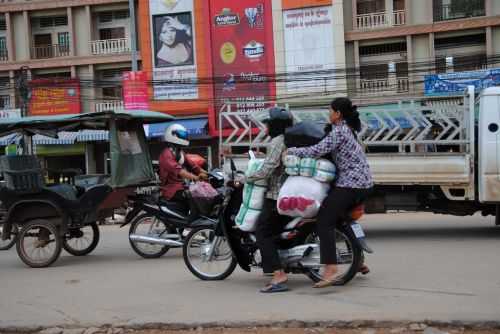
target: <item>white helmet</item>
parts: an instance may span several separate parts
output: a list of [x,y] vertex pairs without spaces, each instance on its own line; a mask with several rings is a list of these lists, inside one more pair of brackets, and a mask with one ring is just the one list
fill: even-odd
[[171,124],[166,130],[164,136],[164,140],[169,143],[182,146],[189,146],[188,133],[185,127],[179,124]]

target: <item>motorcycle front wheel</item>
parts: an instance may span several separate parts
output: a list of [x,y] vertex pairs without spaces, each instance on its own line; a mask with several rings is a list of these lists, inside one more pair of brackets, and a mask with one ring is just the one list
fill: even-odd
[[200,227],[193,229],[186,238],[183,247],[183,255],[184,261],[191,273],[200,279],[209,281],[218,280],[223,280],[232,274],[238,264],[233,255],[227,239],[224,237],[216,236],[214,228]]
[[[354,278],[364,261],[364,257],[362,249],[358,246],[353,232],[347,227],[343,226],[340,228],[336,228],[335,232],[336,236],[337,258],[337,263],[338,275],[334,285],[345,285]],[[319,282],[322,278],[319,261],[317,268],[307,269],[305,273],[312,281]],[[306,238],[306,243],[315,243],[319,246],[319,238],[314,232]]]

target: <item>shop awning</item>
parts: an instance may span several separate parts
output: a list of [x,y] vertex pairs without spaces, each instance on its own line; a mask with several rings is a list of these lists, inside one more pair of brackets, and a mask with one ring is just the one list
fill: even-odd
[[104,141],[109,141],[109,131],[105,130],[83,130],[77,133],[77,141],[80,142]]
[[6,146],[12,144],[17,144],[17,143],[21,137],[21,136],[15,133],[0,137],[0,146]]
[[209,138],[207,126],[208,120],[207,118],[194,118],[190,119],[182,119],[174,121],[162,123],[152,124],[148,125],[147,138],[156,138],[163,137],[166,129],[170,125],[175,123],[183,125],[188,130],[189,139],[204,139]]
[[58,134],[58,138],[54,138],[41,135],[37,135],[33,136],[33,144],[38,145],[65,145],[74,144],[76,140],[78,132],[59,132]]

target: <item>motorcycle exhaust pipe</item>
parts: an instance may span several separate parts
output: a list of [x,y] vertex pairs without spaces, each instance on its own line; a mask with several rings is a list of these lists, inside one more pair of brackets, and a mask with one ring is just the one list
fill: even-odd
[[175,247],[182,247],[183,243],[179,241],[154,237],[136,234],[132,234],[128,236],[130,240],[136,242],[141,242],[145,243],[162,245],[166,246]]

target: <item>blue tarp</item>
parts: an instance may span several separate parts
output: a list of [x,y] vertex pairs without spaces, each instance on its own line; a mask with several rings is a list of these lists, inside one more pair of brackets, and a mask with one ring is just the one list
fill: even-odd
[[154,138],[163,137],[166,129],[170,125],[175,123],[183,125],[188,130],[189,139],[199,139],[208,138],[208,132],[207,128],[208,118],[193,118],[191,119],[182,119],[170,122],[152,124],[148,126],[147,137],[150,138]]

